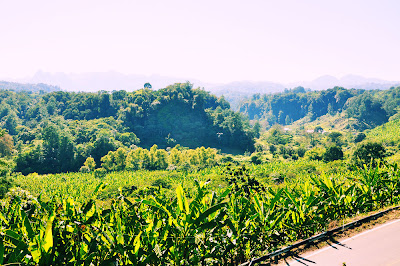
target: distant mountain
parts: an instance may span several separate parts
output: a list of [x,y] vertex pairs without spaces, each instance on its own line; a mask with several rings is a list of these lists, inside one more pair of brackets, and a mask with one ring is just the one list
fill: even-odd
[[306,88],[309,88],[313,90],[321,90],[336,87],[334,86],[342,87],[350,89],[352,88],[369,90],[374,89],[390,89],[388,88],[399,86],[400,82],[392,81],[388,81],[379,79],[371,78],[366,78],[361,76],[355,75],[347,75],[339,79],[333,76],[325,75],[327,76],[322,76],[312,81],[299,82],[288,84],[290,88],[291,87],[302,86]]
[[237,82],[233,82],[225,84],[215,85],[211,84],[209,89],[214,92],[223,94],[227,92],[231,92],[232,91],[240,93],[247,93],[245,94],[252,93],[250,94],[259,93],[270,93],[283,91],[286,87],[282,84],[270,82],[263,82],[241,81],[235,81]]
[[0,90],[24,91],[38,92],[42,91],[46,92],[59,91],[61,87],[49,85],[41,83],[36,84],[32,84],[28,83],[26,84],[18,83],[14,82],[0,81]]
[[266,94],[284,91],[285,88],[292,88],[300,86],[313,90],[321,90],[335,87],[336,86],[348,88],[365,89],[388,89],[391,87],[400,85],[400,82],[391,81],[387,81],[379,79],[367,78],[355,75],[348,75],[339,79],[333,76],[326,75],[311,81],[294,82],[288,84],[264,81],[259,82],[247,81],[239,81],[221,84],[204,82],[189,78],[179,78],[156,75],[127,75],[113,71],[107,72],[99,72],[75,74],[73,73],[51,73],[39,71],[31,78],[19,80],[28,83],[44,83],[59,87],[63,90],[72,91],[95,91],[104,90],[108,91],[119,90],[133,91],[142,88],[144,84],[148,82],[152,85],[153,89],[159,89],[175,83],[189,81],[194,84],[194,87],[203,87],[207,90],[219,96],[224,95],[230,102],[234,102],[238,98],[246,97],[256,93]]
[[22,81],[36,83],[40,82],[60,86],[63,90],[72,91],[95,91],[106,90],[104,91],[122,90],[131,91],[143,88],[144,84],[148,82],[151,84],[154,89],[164,88],[169,85],[180,82],[186,82],[186,80],[179,78],[168,77],[157,75],[145,76],[147,75],[127,75],[117,72],[109,71],[111,72],[97,72],[76,74],[72,73],[68,74],[64,73],[51,73],[39,71],[31,78]]
[[232,108],[235,110],[237,110],[239,104],[242,99],[258,93],[263,94],[267,94],[285,91],[285,86],[282,84],[270,82],[262,82],[242,81],[238,81],[225,84],[209,84],[205,87],[207,91],[211,91],[213,93],[218,96],[224,96],[226,100],[230,103]]

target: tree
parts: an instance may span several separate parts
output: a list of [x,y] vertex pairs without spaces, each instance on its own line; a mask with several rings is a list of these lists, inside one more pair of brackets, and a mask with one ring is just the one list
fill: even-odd
[[94,161],[93,157],[88,157],[84,163],[84,166],[88,167],[89,170],[92,171],[95,169],[96,165],[95,161]]
[[6,130],[7,128],[8,133],[12,135],[16,135],[17,134],[17,130],[16,129],[18,124],[17,121],[18,118],[16,114],[12,111],[7,117],[4,126]]
[[100,167],[100,162],[102,157],[106,155],[109,151],[114,151],[116,147],[115,146],[114,142],[109,139],[111,138],[107,136],[102,134],[102,135],[98,137],[94,143],[93,148],[92,152],[91,150],[91,155],[94,159],[98,167],[99,165]]
[[358,143],[362,141],[366,138],[366,135],[365,134],[361,132],[362,133],[358,133],[356,136],[354,140],[355,143]]
[[329,134],[328,137],[332,143],[333,143],[340,146],[341,144],[342,146],[342,141],[341,139],[343,135],[341,134],[343,133],[337,132],[333,132]]
[[147,89],[152,89],[152,85],[151,84],[147,82],[147,83],[144,84],[144,88]]
[[273,126],[268,132],[266,139],[269,143],[277,145],[282,144],[284,145],[288,143],[292,140],[293,136],[283,131],[281,126],[277,125],[275,126]]
[[320,126],[316,126],[314,130],[315,133],[322,133],[324,131],[322,127]]
[[13,147],[14,147],[13,142],[13,138],[8,134],[4,133],[4,135],[0,137],[0,155],[1,157],[10,156],[12,155]]
[[126,163],[126,151],[124,148],[120,147],[115,151],[109,151],[108,154],[102,157],[101,160],[103,162],[101,166],[107,170],[110,171],[121,171],[125,169]]
[[169,163],[173,165],[178,166],[182,163],[183,160],[181,151],[180,151],[175,147],[170,150],[169,159]]
[[344,159],[343,158],[343,152],[341,147],[334,145],[336,146],[331,146],[327,148],[323,156],[323,160],[327,162],[338,160]]
[[50,172],[54,173],[59,171],[60,165],[59,157],[60,143],[60,131],[58,127],[53,124],[50,124],[44,128],[42,132],[43,140],[43,152],[44,168],[46,172]]
[[381,144],[376,142],[361,142],[357,147],[353,154],[353,157],[355,165],[360,167],[365,164],[367,164],[365,165],[371,164],[372,168],[376,166],[378,161],[384,159],[386,155],[385,147]]
[[52,173],[65,172],[69,171],[74,170],[75,164],[75,146],[70,135],[66,132],[61,132],[59,127],[57,125],[50,123],[44,128],[42,132],[43,140],[43,170],[47,173]]

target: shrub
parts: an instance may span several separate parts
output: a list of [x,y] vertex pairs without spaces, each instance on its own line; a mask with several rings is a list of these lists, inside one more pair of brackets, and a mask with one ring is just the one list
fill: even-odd
[[310,160],[321,160],[323,158],[324,150],[325,149],[318,147],[316,147],[309,150],[305,153],[305,157]]
[[354,141],[356,143],[358,143],[362,141],[366,138],[366,135],[363,133],[358,133],[355,138]]
[[378,161],[384,159],[386,155],[385,147],[381,144],[376,142],[364,142],[357,146],[357,147],[353,154],[353,158],[355,166],[361,166],[364,164],[371,164],[372,168],[376,166]]
[[9,190],[12,186],[12,181],[6,177],[1,177],[0,180],[0,198],[4,198],[4,197]]
[[81,167],[79,171],[83,173],[89,173],[90,172],[90,168],[89,167],[84,165],[84,166]]
[[98,168],[94,170],[94,174],[95,178],[103,178],[105,177],[107,172],[106,169],[102,168]]
[[94,170],[96,166],[96,164],[93,158],[92,157],[88,157],[84,163],[85,164],[83,165],[89,169],[89,172]]
[[165,189],[170,189],[172,187],[169,181],[168,181],[164,179],[159,178],[155,180],[151,183],[151,186],[158,187],[167,188]]
[[339,160],[343,159],[343,152],[341,147],[337,146],[332,146],[328,147],[323,155],[323,157],[324,161],[328,162],[332,161]]
[[306,151],[306,149],[302,147],[300,147],[297,149],[297,153],[299,157],[303,157],[305,155]]
[[262,163],[262,158],[260,153],[254,153],[250,158],[251,163],[255,164],[257,165]]

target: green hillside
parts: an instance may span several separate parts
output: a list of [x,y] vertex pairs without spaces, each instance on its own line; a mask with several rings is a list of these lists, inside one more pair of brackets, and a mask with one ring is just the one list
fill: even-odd
[[337,87],[330,89],[319,91],[310,91],[300,87],[290,90],[286,90],[282,93],[268,94],[261,95],[257,93],[248,99],[243,100],[239,106],[239,111],[248,116],[250,120],[257,120],[268,128],[277,123],[283,125],[289,125],[299,120],[304,120],[311,122],[323,116],[328,115],[334,116],[339,113],[343,113],[348,119],[356,119],[348,125],[357,130],[362,130],[375,127],[386,123],[391,116],[396,114],[400,101],[400,87],[394,88],[387,90],[374,90],[368,91],[364,90],[348,89]]
[[193,89],[191,83],[178,83],[159,90],[143,89],[131,92],[121,91],[90,93],[79,93],[59,91],[47,93],[0,91],[0,116],[1,126],[12,136],[16,151],[16,170],[24,173],[35,172],[42,173],[55,172],[78,171],[87,157],[93,157],[97,165],[101,164],[101,158],[109,152],[119,148],[132,149],[138,146],[148,149],[154,145],[164,149],[178,145],[189,148],[208,147],[219,149],[225,152],[236,153],[252,152],[254,148],[254,132],[247,120],[240,114],[231,110],[228,102],[201,89]]

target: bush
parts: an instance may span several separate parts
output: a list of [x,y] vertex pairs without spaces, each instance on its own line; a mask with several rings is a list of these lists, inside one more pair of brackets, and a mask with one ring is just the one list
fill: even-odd
[[366,138],[366,135],[363,133],[358,133],[355,138],[354,141],[356,143],[358,143],[362,141]]
[[297,149],[297,153],[299,157],[303,157],[305,155],[306,151],[306,149],[302,147],[300,147]]
[[158,187],[167,188],[165,189],[170,189],[172,187],[169,181],[168,181],[164,179],[159,178],[155,180],[151,183],[151,186]]
[[321,160],[323,157],[324,152],[325,152],[323,148],[317,147],[316,147],[309,150],[305,153],[305,158],[306,158],[310,160]]
[[327,148],[323,156],[324,161],[328,162],[332,161],[339,160],[343,159],[343,152],[341,147],[337,146],[331,146]]
[[255,145],[255,149],[257,152],[261,152],[264,151],[264,145],[259,143],[256,143]]
[[257,165],[262,163],[262,158],[260,154],[261,153],[254,153],[250,158],[251,163],[252,163]]
[[379,160],[383,160],[386,156],[386,152],[384,147],[382,144],[374,142],[363,142],[357,147],[353,154],[353,158],[354,162],[355,165],[360,167],[365,164],[371,164],[372,167],[376,167],[377,163]]
[[89,167],[84,165],[84,166],[81,167],[79,171],[83,173],[89,173],[90,172],[90,168]]
[[4,197],[11,187],[13,182],[9,179],[5,177],[1,177],[0,180],[0,198],[4,198]]
[[83,165],[89,169],[89,172],[94,170],[96,166],[96,164],[93,158],[92,157],[88,157],[84,163],[85,164]]
[[95,178],[103,178],[105,177],[107,172],[106,169],[102,168],[98,168],[94,170],[94,174]]
[[269,149],[270,153],[274,155],[277,150],[276,146],[273,144],[272,143],[269,147]]

